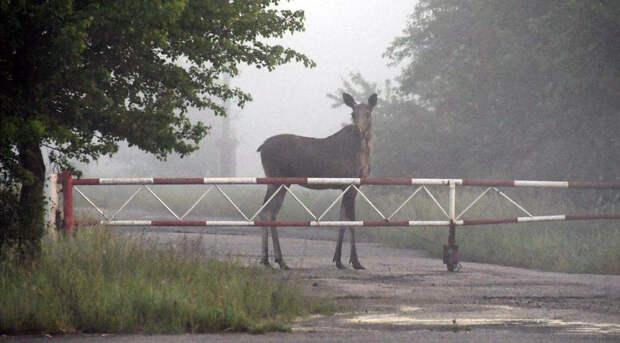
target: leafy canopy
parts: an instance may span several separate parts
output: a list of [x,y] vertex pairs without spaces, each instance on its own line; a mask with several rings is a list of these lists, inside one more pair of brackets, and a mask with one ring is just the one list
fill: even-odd
[[[393,129],[402,131],[403,124],[416,140],[415,149],[406,149],[405,145],[393,148],[419,155],[416,164],[403,165],[404,157],[389,163],[406,172],[424,167],[423,175],[463,176],[474,177],[545,178],[600,179],[614,181],[620,174],[620,161],[617,152],[620,148],[620,35],[620,2],[603,0],[580,1],[518,0],[419,0],[402,35],[394,40],[384,55],[401,68],[398,91],[406,99],[416,99],[415,103],[432,112],[440,130],[429,134],[416,135],[419,126],[426,121],[410,101],[402,103],[401,115],[410,116],[410,120],[394,121]],[[439,158],[422,158],[417,147],[433,140],[433,136],[442,136],[435,149]]]
[[123,140],[161,158],[174,151],[182,155],[190,153],[209,128],[200,123],[192,123],[185,115],[189,107],[213,110],[216,115],[226,115],[220,101],[231,99],[241,106],[250,99],[250,95],[225,83],[224,77],[237,75],[240,64],[270,69],[293,60],[312,68],[314,63],[305,55],[280,45],[265,43],[268,39],[303,30],[304,12],[276,9],[279,0],[92,0],[0,0],[0,164],[4,176],[19,172],[19,146],[34,144],[51,148],[51,160],[65,165],[69,158],[85,161],[116,152],[118,142]]

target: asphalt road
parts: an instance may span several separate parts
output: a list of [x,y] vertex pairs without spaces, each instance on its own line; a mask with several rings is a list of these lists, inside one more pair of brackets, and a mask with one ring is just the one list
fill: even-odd
[[[293,333],[273,333],[261,335],[233,334],[164,336],[92,335],[61,337],[1,337],[0,342],[40,341],[45,342],[252,342],[335,342],[344,341],[367,342],[595,342],[620,342],[620,276],[551,273],[485,264],[463,262],[463,269],[457,273],[448,273],[440,260],[427,257],[424,252],[392,248],[372,243],[358,243],[360,259],[367,269],[362,271],[336,269],[331,262],[337,230],[297,229],[284,229],[280,236],[286,261],[293,269],[282,272],[285,277],[300,283],[310,295],[333,296],[344,310],[332,316],[313,316],[293,323]],[[179,232],[172,230],[145,233],[159,240],[173,243],[182,239],[202,239],[202,243],[214,256],[239,258],[246,263],[255,263],[259,260],[260,238],[258,229],[210,229]],[[347,243],[343,260],[347,261]]]

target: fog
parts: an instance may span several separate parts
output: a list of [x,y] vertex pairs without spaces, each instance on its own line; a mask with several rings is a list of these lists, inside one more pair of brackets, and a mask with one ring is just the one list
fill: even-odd
[[[306,17],[306,31],[286,36],[276,43],[298,50],[314,60],[318,66],[310,69],[296,63],[280,66],[271,72],[247,66],[242,67],[240,76],[232,80],[232,84],[251,94],[254,100],[241,109],[231,108],[229,118],[237,143],[236,176],[258,176],[263,174],[257,148],[265,139],[275,134],[290,133],[308,136],[322,137],[333,133],[350,120],[348,110],[342,107],[334,109],[325,94],[335,91],[352,72],[360,72],[369,80],[379,82],[395,76],[399,70],[387,67],[387,62],[382,56],[390,42],[405,29],[408,14],[414,10],[415,2],[408,0],[391,0],[388,7],[385,1],[375,0],[341,1],[293,1],[281,4],[281,8],[304,9]],[[232,176],[219,174],[218,168],[211,168],[218,158],[216,152],[223,118],[215,118],[210,112],[193,110],[190,115],[212,125],[211,134],[206,137],[199,152],[180,160],[172,156],[167,164],[159,161],[145,153],[124,146],[111,158],[106,157],[87,166],[81,166],[86,176],[172,176],[176,174],[187,176]]]
[[380,82],[396,75],[396,70],[387,67],[382,55],[390,41],[402,32],[406,24],[407,14],[413,10],[414,2],[405,0],[390,1],[387,7],[385,1],[366,0],[362,1],[293,1],[288,6],[292,8],[303,8],[306,12],[306,31],[287,38],[285,44],[305,53],[317,63],[317,68],[307,69],[298,64],[286,65],[271,73],[246,67],[236,82],[254,96],[254,101],[234,118],[239,138],[238,166],[241,174],[255,175],[262,172],[256,149],[266,138],[274,134],[285,133],[322,137],[334,132],[350,120],[349,111],[343,107],[334,109],[326,95],[342,86],[342,79],[352,72],[360,72],[370,80]]

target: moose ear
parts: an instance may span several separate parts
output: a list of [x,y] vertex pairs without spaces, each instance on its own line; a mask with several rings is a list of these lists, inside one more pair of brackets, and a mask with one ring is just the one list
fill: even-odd
[[377,94],[375,93],[368,98],[368,105],[372,108],[374,108],[376,106],[377,102]]
[[343,100],[346,105],[352,108],[354,108],[356,104],[355,101],[351,95],[347,93],[343,93]]

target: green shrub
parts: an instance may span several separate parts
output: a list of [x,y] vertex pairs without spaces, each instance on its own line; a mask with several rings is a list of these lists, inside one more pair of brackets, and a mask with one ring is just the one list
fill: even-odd
[[309,300],[303,298],[297,288],[279,277],[276,273],[260,268],[242,266],[234,261],[220,261],[206,257],[199,241],[185,241],[177,246],[163,246],[142,239],[113,233],[100,228],[82,228],[75,237],[53,242],[44,242],[40,259],[28,265],[18,264],[14,253],[5,251],[0,267],[0,334],[38,333],[110,332],[121,333],[191,333],[221,331],[240,331],[259,332],[267,330],[286,330],[285,323],[307,311]]

